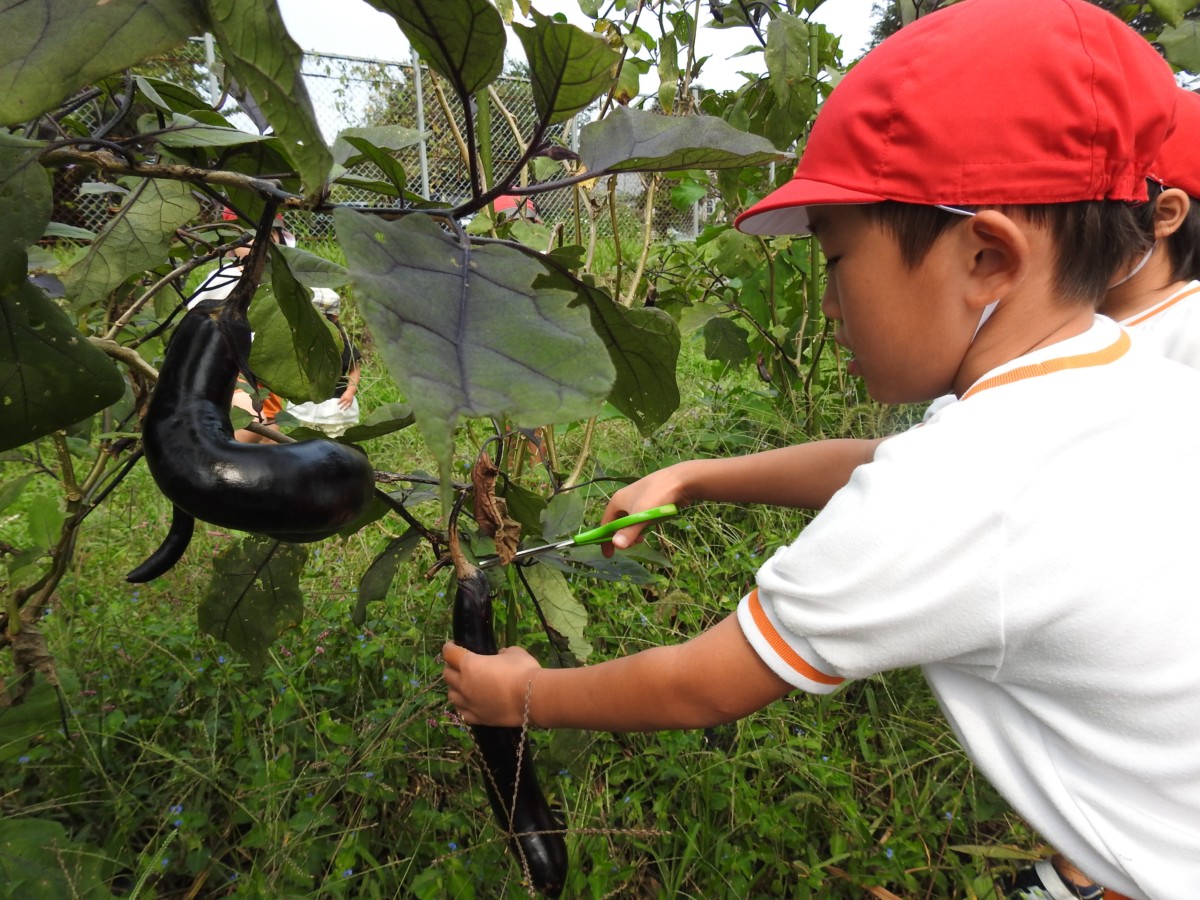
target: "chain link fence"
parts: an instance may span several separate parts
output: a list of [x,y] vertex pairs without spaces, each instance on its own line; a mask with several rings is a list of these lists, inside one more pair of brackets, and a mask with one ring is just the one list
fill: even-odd
[[[463,109],[452,91],[445,90],[434,73],[412,64],[311,53],[305,55],[302,70],[319,126],[329,144],[346,128],[397,125],[413,129],[422,136],[416,144],[393,154],[406,173],[408,191],[450,207],[470,198],[470,177],[466,158]],[[705,197],[681,210],[672,204],[670,193],[676,182],[661,176],[651,192],[649,175],[625,173],[613,184],[606,178],[589,186],[577,208],[575,190],[567,188],[536,195],[528,212],[550,226],[562,224],[567,239],[586,241],[590,219],[600,235],[612,235],[614,223],[622,239],[641,238],[645,225],[647,199],[654,203],[649,220],[653,237],[693,238],[710,218],[715,198]],[[203,37],[142,65],[139,72],[181,84],[212,103],[237,127],[258,133],[253,105],[222,92],[223,69],[212,40]],[[492,170],[498,178],[511,172],[535,129],[538,120],[528,79],[504,74],[488,88],[488,117],[474,113],[476,125],[491,118],[486,137],[490,140]],[[110,185],[95,183],[83,172],[58,173],[55,183],[56,220],[98,232],[119,202]],[[333,223],[330,215],[288,212],[289,227],[302,239],[323,240],[333,238]],[[354,186],[334,184],[330,197],[333,202],[368,207],[399,206],[401,201]],[[546,138],[567,149],[577,150],[579,129],[598,112],[593,108],[551,129]],[[569,174],[560,163],[541,157],[533,166],[538,181],[553,181]],[[75,112],[83,124],[94,126],[105,120],[106,110],[99,99]],[[351,174],[374,180],[383,178],[382,172],[368,161],[351,167]],[[523,186],[530,174],[527,166],[521,176]]]

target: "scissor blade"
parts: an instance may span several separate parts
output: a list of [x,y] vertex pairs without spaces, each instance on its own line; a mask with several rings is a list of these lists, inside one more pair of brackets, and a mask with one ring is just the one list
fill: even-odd
[[[521,550],[514,554],[510,561],[515,562],[534,556],[549,552],[562,550],[576,545],[573,537],[559,542]],[[500,565],[501,561],[499,557],[491,557],[478,563],[479,568],[485,568]]]

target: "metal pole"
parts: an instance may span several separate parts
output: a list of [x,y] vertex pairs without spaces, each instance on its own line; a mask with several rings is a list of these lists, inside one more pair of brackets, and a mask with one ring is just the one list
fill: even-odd
[[416,96],[416,106],[417,128],[421,136],[418,144],[421,185],[421,195],[427,199],[431,199],[430,194],[426,133],[421,67],[420,59],[415,49],[411,49],[411,58]]
[[221,96],[218,79],[215,71],[216,61],[213,34],[205,32],[204,39],[206,64],[208,68],[211,105],[215,108]]

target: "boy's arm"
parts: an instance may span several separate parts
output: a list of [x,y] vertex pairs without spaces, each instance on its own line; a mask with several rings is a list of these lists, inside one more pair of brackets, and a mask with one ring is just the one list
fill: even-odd
[[792,688],[766,665],[748,643],[734,614],[684,644],[651,648],[633,655],[579,668],[543,669],[523,648],[508,648],[493,657],[475,654],[450,641],[442,648],[450,699],[467,723],[509,726],[523,725],[528,700],[528,721],[536,726],[611,731],[653,731],[706,727],[739,719],[786,695]]
[[[614,493],[601,520],[606,523],[622,516],[670,503],[682,506],[697,501],[759,503],[798,508],[820,509],[849,479],[858,466],[871,460],[882,439],[833,439],[810,442],[738,457],[685,461],[654,472]],[[643,525],[624,528],[614,536],[611,546],[622,549],[639,540]]]

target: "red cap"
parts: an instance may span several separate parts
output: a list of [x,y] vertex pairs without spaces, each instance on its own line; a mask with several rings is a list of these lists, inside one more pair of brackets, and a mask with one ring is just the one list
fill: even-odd
[[892,201],[931,205],[1029,204],[1092,200],[1146,200],[1146,176],[1170,125],[1178,91],[1170,68],[1145,39],[1111,14],[1083,0],[966,0],[919,19],[885,40],[844,77],[821,108],[793,179],[737,218],[736,227],[751,234],[806,233],[807,205]]
[[1163,144],[1152,166],[1150,177],[1168,187],[1180,188],[1194,198],[1200,198],[1200,163],[1197,156],[1200,146],[1200,95],[1190,90],[1180,89],[1176,108],[1175,127]]
[[221,217],[223,221],[236,221],[238,217],[237,213],[227,207],[222,209]]

